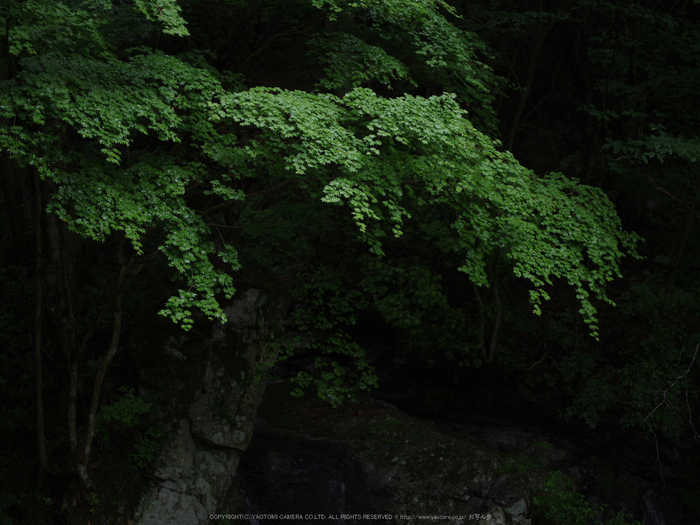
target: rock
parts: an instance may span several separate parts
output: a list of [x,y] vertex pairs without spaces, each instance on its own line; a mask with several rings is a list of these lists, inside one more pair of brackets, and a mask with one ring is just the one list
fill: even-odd
[[249,447],[256,410],[264,392],[265,382],[255,374],[267,343],[272,338],[286,309],[286,303],[253,288],[239,294],[233,303],[224,308],[228,323],[196,323],[193,332],[172,336],[179,330],[166,319],[151,320],[131,337],[130,351],[139,368],[139,384],[141,396],[152,405],[151,413],[155,416],[154,425],[165,431],[166,435],[152,473],[154,481],[142,497],[135,513],[135,521],[140,525],[198,525],[210,522],[209,515],[219,511],[230,489],[241,455]]
[[[375,519],[372,523],[441,523],[454,525],[478,522],[485,524],[527,524],[531,492],[542,484],[543,478],[537,466],[520,472],[511,470],[512,456],[498,450],[497,443],[491,448],[479,443],[469,435],[407,415],[387,402],[365,397],[333,409],[313,399],[294,400],[285,393],[292,387],[282,382],[269,392],[260,410],[252,445],[243,458],[239,470],[242,487],[249,499],[249,512],[271,514],[289,512],[304,514],[320,513],[352,516],[369,514],[391,515],[391,519]],[[342,522],[328,519],[313,521],[318,525]],[[348,518],[343,523],[370,523]],[[521,433],[512,438],[519,442],[525,438]],[[563,456],[551,452],[558,461]],[[531,434],[530,441],[539,439]]]

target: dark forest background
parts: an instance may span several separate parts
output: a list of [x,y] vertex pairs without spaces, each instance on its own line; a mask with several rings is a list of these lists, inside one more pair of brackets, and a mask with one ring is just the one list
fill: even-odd
[[[295,334],[306,333],[319,355],[315,375],[302,371],[297,381],[333,404],[377,384],[371,364],[398,357],[442,380],[484,391],[497,381],[509,387],[489,393],[492,409],[506,411],[525,398],[547,418],[581,422],[611,437],[627,432],[692,443],[685,470],[668,479],[669,493],[690,513],[700,492],[698,349],[700,344],[700,235],[697,204],[700,180],[700,3],[693,1],[429,1],[363,2],[199,0],[143,1],[0,2],[1,44],[0,346],[1,448],[0,521],[58,514],[57,485],[72,470],[89,483],[90,449],[83,446],[113,415],[102,409],[122,395],[138,419],[137,374],[124,345],[144,303],[155,302],[181,328],[197,309],[213,319],[234,288],[254,286],[279,290],[295,299],[291,313]],[[532,224],[545,229],[547,197],[555,186],[563,204],[567,194],[597,219],[578,231],[567,222],[573,241],[564,247],[565,230],[542,238],[553,250],[521,243],[527,229],[506,233],[499,221],[520,198],[540,216]],[[458,198],[449,175],[438,181],[440,156],[457,166],[474,162],[455,153],[463,129],[439,127],[463,109],[475,132],[474,148],[511,179],[491,192]],[[381,162],[348,186],[334,185],[345,169],[340,151],[348,129],[374,147]],[[620,278],[603,279],[608,299],[579,287],[559,260],[569,261],[585,280],[619,263]],[[367,341],[377,334],[391,343],[393,355],[367,355]],[[617,239],[621,252],[594,254],[597,236]],[[470,224],[480,235],[457,237],[455,224]],[[396,223],[397,202],[411,214],[412,222]],[[384,133],[375,134],[368,121],[386,117]],[[282,357],[299,346],[282,337]],[[453,92],[452,102],[418,103]],[[421,131],[444,142],[418,144]],[[357,114],[340,106],[342,96],[356,104]],[[605,211],[612,202],[622,230]],[[533,308],[532,287],[546,299]],[[461,207],[480,211],[463,222]],[[541,273],[529,279],[525,261]],[[465,271],[465,253],[477,254]]]

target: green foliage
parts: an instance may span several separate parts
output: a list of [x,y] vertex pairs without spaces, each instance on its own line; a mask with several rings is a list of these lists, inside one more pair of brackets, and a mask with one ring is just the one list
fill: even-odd
[[348,334],[345,328],[354,324],[359,314],[367,304],[365,299],[359,292],[348,289],[339,273],[334,275],[326,268],[320,267],[310,280],[303,295],[305,299],[294,314],[298,329],[302,334],[283,341],[278,351],[277,360],[282,361],[303,350],[320,354],[313,360],[313,372],[300,371],[293,380],[298,386],[291,394],[297,397],[303,396],[305,390],[313,386],[321,399],[336,406],[345,400],[352,399],[358,391],[365,391],[377,386],[377,378],[372,367],[367,363],[365,352]]
[[[542,363],[546,388],[570,394],[569,413],[595,426],[612,414],[625,425],[678,433],[699,401],[695,360],[698,272],[695,232],[699,114],[693,105],[700,80],[700,28],[683,1],[670,6],[588,0],[534,10],[523,2],[447,2],[439,0],[346,0],[216,1],[6,0],[0,7],[0,149],[18,177],[38,177],[46,209],[87,240],[103,242],[126,238],[131,271],[168,266],[175,285],[159,283],[169,298],[160,312],[187,330],[200,311],[209,319],[226,319],[219,303],[234,295],[233,274],[244,265],[248,273],[239,280],[257,285],[270,274],[299,294],[294,333],[280,348],[282,358],[300,354],[310,366],[297,377],[298,393],[311,387],[333,405],[377,384],[363,349],[349,334],[361,310],[378,311],[410,348],[430,358],[438,352],[474,364],[475,305],[448,293],[452,282],[492,288],[500,276],[504,329],[513,332],[533,318],[506,326],[521,284],[528,286],[533,310],[539,315],[561,284],[570,286],[578,302],[549,317],[539,333],[555,360]],[[606,193],[558,173],[525,169],[497,140],[496,98],[505,84],[490,67],[510,75],[511,97],[498,102],[507,111],[530,89],[525,115],[566,115],[549,141],[571,150],[552,152],[558,164],[589,182],[595,180],[612,196],[630,192],[652,210],[648,219],[664,231],[649,254],[651,278],[635,280],[625,292],[608,295],[607,286],[620,272],[624,255],[636,256],[637,235],[625,232]],[[149,406],[127,389],[119,401],[100,410],[97,431],[135,430]],[[542,515],[552,522],[583,522],[594,515],[564,481],[554,479],[549,489],[561,511],[542,503]],[[620,334],[604,348],[580,343],[573,328],[582,319],[595,337],[612,334],[598,328],[598,307],[618,300]],[[154,459],[159,436],[149,429],[131,454],[135,467],[144,468]],[[576,117],[560,106],[541,111],[550,99],[569,99],[579,82],[587,96]],[[542,132],[513,150],[539,159],[547,157]],[[0,310],[0,335],[14,336],[23,317],[6,308]],[[19,428],[24,404],[13,403],[0,420],[6,434]],[[494,323],[497,299],[481,308],[488,323]],[[505,360],[514,370],[523,364],[514,350]],[[675,231],[687,231],[676,245],[669,240]],[[524,463],[508,467],[518,470],[535,466]]]
[[319,81],[318,87],[330,90],[353,89],[374,80],[390,88],[392,81],[408,79],[408,67],[397,59],[387,54],[385,50],[380,47],[371,45],[355,36],[343,33],[328,33],[315,38],[308,43],[315,50],[321,61],[330,65],[324,71],[326,76]]
[[[606,300],[603,285],[618,273],[618,261],[626,251],[632,253],[635,237],[624,234],[605,195],[555,174],[539,180],[473,126],[460,105],[480,103],[482,120],[489,119],[493,78],[475,56],[482,48],[474,35],[457,29],[438,10],[453,11],[445,2],[401,2],[331,3],[330,12],[339,25],[310,41],[314,52],[332,65],[321,85],[352,90],[341,98],[332,95],[261,87],[227,93],[218,75],[196,52],[175,55],[137,45],[121,50],[112,38],[93,39],[96,52],[83,53],[75,40],[64,38],[66,48],[39,48],[39,39],[51,24],[44,14],[32,23],[29,15],[6,19],[16,45],[8,53],[16,67],[2,82],[0,109],[7,125],[0,126],[0,144],[19,164],[32,166],[58,186],[50,209],[82,236],[102,241],[113,231],[123,231],[138,254],[142,253],[144,236],[154,227],[165,234],[160,250],[185,285],[160,313],[189,329],[193,308],[201,309],[207,317],[224,319],[216,295],[231,296],[235,292],[229,273],[239,267],[236,250],[229,244],[214,242],[203,215],[189,207],[187,196],[198,183],[224,199],[242,199],[230,170],[249,176],[262,172],[299,181],[301,187],[324,203],[349,207],[361,239],[380,255],[386,226],[399,237],[415,206],[444,204],[455,210],[453,248],[465,258],[461,268],[477,285],[485,285],[483,261],[495,249],[504,248],[515,274],[531,281],[534,309],[546,295],[541,286],[560,276],[576,289],[586,321],[596,335],[595,314],[589,295]],[[443,89],[455,92],[427,98],[406,94],[389,100],[360,85],[370,80],[408,79],[412,71],[429,71]],[[82,34],[105,34],[110,2],[99,3],[95,19],[83,16],[93,4],[79,2],[70,10],[55,13],[57,22]],[[158,4],[136,2],[135,6],[151,23],[157,19],[167,34],[186,34],[175,1]],[[131,154],[139,136],[148,136],[153,150]],[[392,46],[410,51],[410,57],[403,66],[391,51]],[[350,30],[341,22],[347,15],[367,21]],[[19,12],[36,13],[41,1],[16,7]],[[63,141],[69,128],[77,135],[66,154]],[[191,161],[190,148],[205,154],[200,161]],[[117,22],[129,27],[122,8]],[[211,261],[216,252],[224,265]]]
[[181,9],[176,0],[161,0],[157,3],[144,0],[135,0],[134,4],[144,14],[149,21],[153,21],[157,20],[164,25],[163,33],[179,36],[186,36],[190,34],[185,27],[185,21],[181,18],[180,13]]
[[[697,48],[700,44],[700,27],[695,18],[687,16],[685,4],[667,11],[643,3],[634,5],[612,4],[607,8],[630,29],[622,32],[606,30],[596,36],[596,50],[590,55],[593,61],[610,69],[607,82],[598,81],[596,103],[582,108],[603,124],[605,144],[601,148],[604,159],[615,179],[615,186],[635,196],[635,200],[648,203],[650,222],[660,234],[650,237],[646,248],[650,261],[644,275],[634,278],[621,298],[622,322],[629,328],[619,351],[624,357],[611,362],[597,355],[585,387],[578,390],[570,413],[582,413],[589,422],[595,422],[604,412],[604,407],[622,409],[624,425],[652,431],[660,429],[675,436],[692,419],[699,395],[696,378],[695,350],[699,336],[695,321],[697,317],[697,244],[693,224],[696,219],[695,205],[698,195],[700,140],[697,134],[700,115],[688,102],[696,91],[700,78]],[[585,2],[587,8],[598,8],[598,2]],[[671,238],[669,231],[679,233]]]
[[[120,387],[122,397],[110,405],[102,407],[98,414],[96,422],[96,432],[100,433],[107,442],[110,438],[109,431],[121,432],[138,433],[138,428],[143,424],[143,417],[150,412],[151,406],[140,398],[135,396],[134,389],[129,387]],[[132,463],[132,468],[146,469],[156,458],[156,454],[161,441],[165,437],[165,433],[150,427],[139,437],[129,457]]]
[[387,416],[383,418],[380,418],[378,422],[370,427],[369,434],[373,435],[388,443],[397,444],[400,442],[400,438],[406,435],[406,423],[397,419],[392,416]]
[[[700,116],[687,102],[693,95],[700,80],[698,53],[700,46],[700,27],[685,11],[685,5],[667,11],[643,4],[605,5],[611,16],[621,17],[627,29],[623,32],[595,29],[596,48],[590,51],[590,58],[595,64],[609,69],[610,73],[605,81],[598,82],[595,87],[598,93],[596,104],[583,104],[579,107],[604,125],[604,143],[601,150],[612,171],[619,176],[628,177],[638,185],[647,183],[650,177],[659,186],[678,196],[691,189],[686,186],[687,178],[677,176],[679,165],[688,168],[692,179],[698,180],[697,168],[693,166],[700,157],[700,141],[697,132]],[[601,2],[587,1],[578,6],[583,16],[589,10],[600,9]],[[675,169],[669,170],[660,166],[665,162],[675,163]]]
[[[565,412],[594,426],[604,423],[677,435],[683,426],[691,425],[697,413],[697,364],[693,360],[697,339],[697,211],[700,114],[691,102],[700,82],[699,54],[700,32],[693,1],[665,6],[651,2],[620,3],[603,0],[586,0],[565,5],[515,2],[455,2],[467,28],[478,32],[497,61],[491,63],[496,72],[508,76],[510,93],[499,101],[504,126],[520,130],[513,148],[522,161],[542,169],[561,169],[599,185],[615,202],[626,228],[633,228],[647,238],[642,253],[648,262],[627,266],[626,276],[637,275],[609,296],[621,307],[614,311],[604,306],[607,327],[599,329],[600,344],[580,338],[580,317],[555,282],[545,290],[554,298],[542,323],[524,315],[522,324],[510,330],[532,334],[529,344],[545,349],[525,363],[515,351],[506,357],[513,368],[527,367],[544,354],[545,361],[525,377],[540,392],[546,392],[553,405],[572,400]],[[570,111],[562,99],[579,101],[578,114]],[[523,117],[516,112],[521,97],[525,97]]]
[[[66,52],[59,47],[36,52],[23,25],[14,26],[27,44],[9,51],[19,70],[3,82],[0,113],[14,125],[0,127],[0,148],[6,149],[21,166],[35,166],[43,178],[51,178],[58,186],[49,209],[69,224],[70,228],[87,238],[103,241],[114,231],[123,231],[138,253],[142,253],[145,231],[157,226],[167,234],[161,249],[169,262],[187,282],[188,288],[171,299],[162,313],[188,329],[191,325],[191,309],[196,306],[211,318],[223,316],[214,295],[222,291],[228,298],[235,292],[229,275],[217,269],[208,256],[218,251],[223,262],[237,268],[236,253],[231,246],[215,248],[208,240],[209,231],[201,217],[189,209],[184,198],[186,187],[206,175],[203,163],[175,159],[161,151],[131,156],[130,148],[137,134],[152,135],[162,143],[180,143],[184,136],[212,152],[223,145],[220,137],[212,137],[213,128],[206,118],[206,105],[221,88],[217,76],[195,52],[177,58],[144,47],[121,50],[122,56],[114,55],[112,46],[103,39],[99,53]],[[58,23],[90,28],[92,32],[106,31],[106,6],[100,6],[95,17],[83,20],[74,13],[86,13],[78,8],[62,13]],[[166,23],[166,32],[181,34],[184,29],[178,27],[175,2],[167,2],[158,8],[158,18]],[[71,144],[69,153],[64,153],[60,141],[71,127],[82,139],[81,148]],[[214,181],[210,191],[227,199],[241,198],[241,194]],[[43,28],[48,22],[41,13],[37,23]],[[151,3],[141,3],[145,10],[156,9]],[[36,9],[35,2],[18,9]],[[96,155],[96,147],[106,156]],[[127,163],[121,161],[125,152]]]
[[150,405],[144,401],[140,397],[136,397],[133,388],[124,386],[119,388],[122,395],[119,399],[110,405],[102,407],[97,415],[96,424],[97,431],[106,433],[110,428],[117,431],[123,431],[134,429],[140,422],[142,417],[150,411]]
[[542,468],[543,462],[537,458],[529,456],[520,456],[509,459],[507,463],[499,467],[498,472],[502,474],[516,473],[520,473],[538,470],[538,469]]
[[[330,40],[332,49],[340,43],[345,43],[346,47],[340,55],[337,47],[325,56],[331,67],[325,71],[330,79],[321,81],[320,86],[347,89],[358,87],[360,83],[375,79],[388,86],[390,78],[407,79],[410,85],[416,85],[419,78],[422,84],[428,84],[428,92],[441,91],[455,93],[460,103],[471,108],[483,128],[493,132],[496,128],[492,106],[500,81],[477,56],[483,52],[483,45],[474,33],[458,29],[452,22],[458,21],[453,6],[441,0],[406,0],[390,2],[374,0],[359,2],[313,2],[318,8],[329,4],[332,11],[331,20],[339,21],[336,36]],[[385,52],[390,53],[380,67],[376,61]],[[361,23],[343,24],[345,18],[354,19]],[[400,54],[405,65],[400,65],[394,57]],[[363,61],[364,73],[358,66]]]
[[548,474],[543,490],[532,499],[535,509],[535,517],[542,520],[542,524],[551,525],[565,524],[570,525],[588,525],[597,524],[618,525],[641,525],[641,522],[633,521],[631,516],[623,512],[619,512],[611,518],[603,520],[604,509],[590,505],[586,500],[583,494],[575,491],[571,479],[559,471],[553,471]]
[[[377,382],[361,348],[346,333],[361,310],[373,301],[392,325],[406,332],[416,347],[428,348],[431,338],[444,344],[446,353],[466,353],[469,344],[461,339],[466,312],[450,307],[432,268],[395,260],[385,247],[405,236],[420,240],[423,233],[476,286],[490,286],[489,266],[496,252],[503,255],[503,270],[529,282],[534,312],[548,296],[545,287],[561,279],[575,290],[582,316],[597,337],[596,301],[609,301],[604,286],[617,275],[624,255],[635,255],[636,236],[623,231],[612,204],[602,192],[555,173],[539,176],[523,167],[486,133],[495,134],[494,98],[500,82],[484,62],[485,47],[472,31],[466,31],[450,4],[437,0],[288,2],[261,7],[249,1],[225,2],[221,13],[230,23],[230,35],[219,45],[210,42],[200,3],[148,2],[10,0],[0,14],[6,37],[0,69],[0,146],[19,169],[38,174],[50,200],[47,209],[83,237],[100,242],[117,237],[130,241],[134,272],[158,256],[170,266],[177,287],[160,313],[189,330],[197,309],[209,319],[226,319],[219,302],[235,294],[232,273],[240,268],[239,247],[269,271],[310,260],[340,247],[344,255],[369,250],[378,262],[344,266],[351,271],[370,270],[359,279],[338,278],[337,272],[306,272],[301,285],[306,318],[298,322],[316,352],[314,370],[296,378],[302,389],[314,381],[321,395],[335,405],[355,388],[368,389]],[[249,20],[252,32],[292,24],[264,39],[292,36],[308,48],[310,62],[318,66],[306,88],[288,89],[214,69],[220,51],[239,31],[233,20]],[[130,425],[147,408],[129,393],[118,403],[101,411],[98,425]],[[191,14],[198,33],[188,34],[183,14]],[[239,60],[240,70],[268,44]],[[429,325],[441,317],[450,334]],[[279,196],[264,204],[265,192],[276,190]],[[304,347],[289,343],[287,353]]]
[[636,346],[623,348],[613,358],[604,354],[574,353],[563,360],[559,369],[562,381],[567,387],[574,400],[567,412],[569,416],[581,418],[592,427],[596,426],[608,410],[624,410],[624,426],[639,428],[646,431],[659,430],[677,436],[692,414],[700,395],[696,380],[698,372],[697,363],[698,351],[696,342],[700,336],[695,323],[695,303],[697,299],[692,286],[690,292],[679,289],[669,290],[663,281],[659,283],[657,274],[642,281],[632,281],[622,300],[621,314],[629,330],[629,343]]
[[89,512],[94,515],[97,511],[97,507],[99,506],[100,502],[99,496],[95,492],[91,492],[86,498],[89,508]]
[[367,295],[372,298],[373,304],[388,324],[402,333],[401,345],[429,359],[438,353],[453,358],[459,362],[472,356],[464,334],[468,322],[464,309],[451,308],[444,292],[440,276],[435,273],[422,261],[416,258],[407,258],[396,263],[386,258],[365,257],[360,259],[363,278],[360,285]]
[[262,131],[244,152],[252,160],[268,163],[297,177],[306,176],[325,183],[320,190],[322,202],[349,207],[362,239],[374,253],[382,255],[383,223],[388,222],[395,237],[400,236],[414,206],[445,204],[455,210],[453,248],[466,259],[461,269],[478,285],[487,285],[485,261],[495,249],[503,248],[515,275],[532,281],[531,297],[536,312],[547,295],[542,288],[554,278],[562,278],[575,288],[584,318],[596,336],[595,309],[589,296],[608,301],[603,285],[619,274],[617,262],[625,252],[633,254],[637,237],[623,232],[613,208],[602,192],[553,173],[541,180],[522,167],[508,154],[496,151],[495,144],[471,125],[451,95],[423,99],[407,95],[392,99],[382,99],[368,89],[355,89],[343,97],[259,88],[223,98],[217,110],[220,119],[228,115],[245,125],[254,125]]
[[165,432],[157,430],[153,428],[149,428],[136,444],[134,452],[130,453],[129,456],[135,468],[145,469],[156,459],[159,446],[162,440],[166,436]]

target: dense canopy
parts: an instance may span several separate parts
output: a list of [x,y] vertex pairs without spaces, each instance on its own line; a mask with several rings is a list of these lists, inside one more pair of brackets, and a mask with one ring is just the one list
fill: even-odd
[[[450,367],[492,365],[524,373],[523,390],[549,390],[566,401],[561,410],[594,426],[607,417],[640,427],[678,432],[693,416],[678,415],[695,401],[698,390],[688,387],[696,331],[698,257],[695,245],[699,114],[694,101],[700,81],[698,3],[576,1],[550,7],[547,2],[468,2],[433,0],[5,0],[0,3],[0,144],[6,217],[2,231],[11,252],[3,264],[34,269],[33,337],[40,472],[47,468],[42,409],[42,343],[54,345],[63,406],[55,419],[67,419],[71,462],[85,484],[103,382],[138,302],[148,290],[159,297],[160,313],[187,331],[201,321],[226,320],[222,307],[243,286],[277,286],[293,298],[291,331],[274,346],[280,360],[296,352],[315,352],[314,372],[301,371],[296,379],[302,389],[312,384],[333,405],[377,384],[374,372],[353,327],[362,315],[378,316],[417,359]],[[90,405],[79,401],[88,368],[92,384]],[[101,353],[95,358],[95,334],[107,334]],[[644,252],[637,231],[650,239]],[[625,264],[632,277],[619,282]]]

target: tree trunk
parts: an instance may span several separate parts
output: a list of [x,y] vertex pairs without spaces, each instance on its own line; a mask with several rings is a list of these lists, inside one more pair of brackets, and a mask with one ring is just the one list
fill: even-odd
[[31,258],[32,249],[29,233],[30,211],[32,207],[30,188],[23,182],[17,179],[16,164],[12,162],[7,151],[1,151],[0,156],[0,177],[13,250],[11,251],[15,263],[21,266],[27,266]]
[[[541,52],[543,43],[555,23],[551,22],[544,29],[540,18],[538,22],[538,31],[534,49],[531,58],[527,74],[525,85],[520,87],[521,91],[516,109],[505,144],[505,148],[511,152],[513,147],[516,133],[521,123],[521,119],[524,108],[531,91],[537,66]],[[539,12],[541,17],[543,12],[543,4],[541,0],[539,3]]]
[[43,484],[43,477],[48,468],[48,458],[46,446],[44,423],[42,357],[41,353],[42,345],[42,325],[44,306],[44,295],[42,275],[42,259],[43,255],[42,244],[41,217],[41,209],[42,205],[40,183],[38,173],[34,173],[35,201],[35,218],[34,222],[35,236],[35,280],[36,284],[35,299],[34,336],[35,368],[35,376],[37,431],[37,450],[39,462],[39,471],[37,487],[41,491]]

